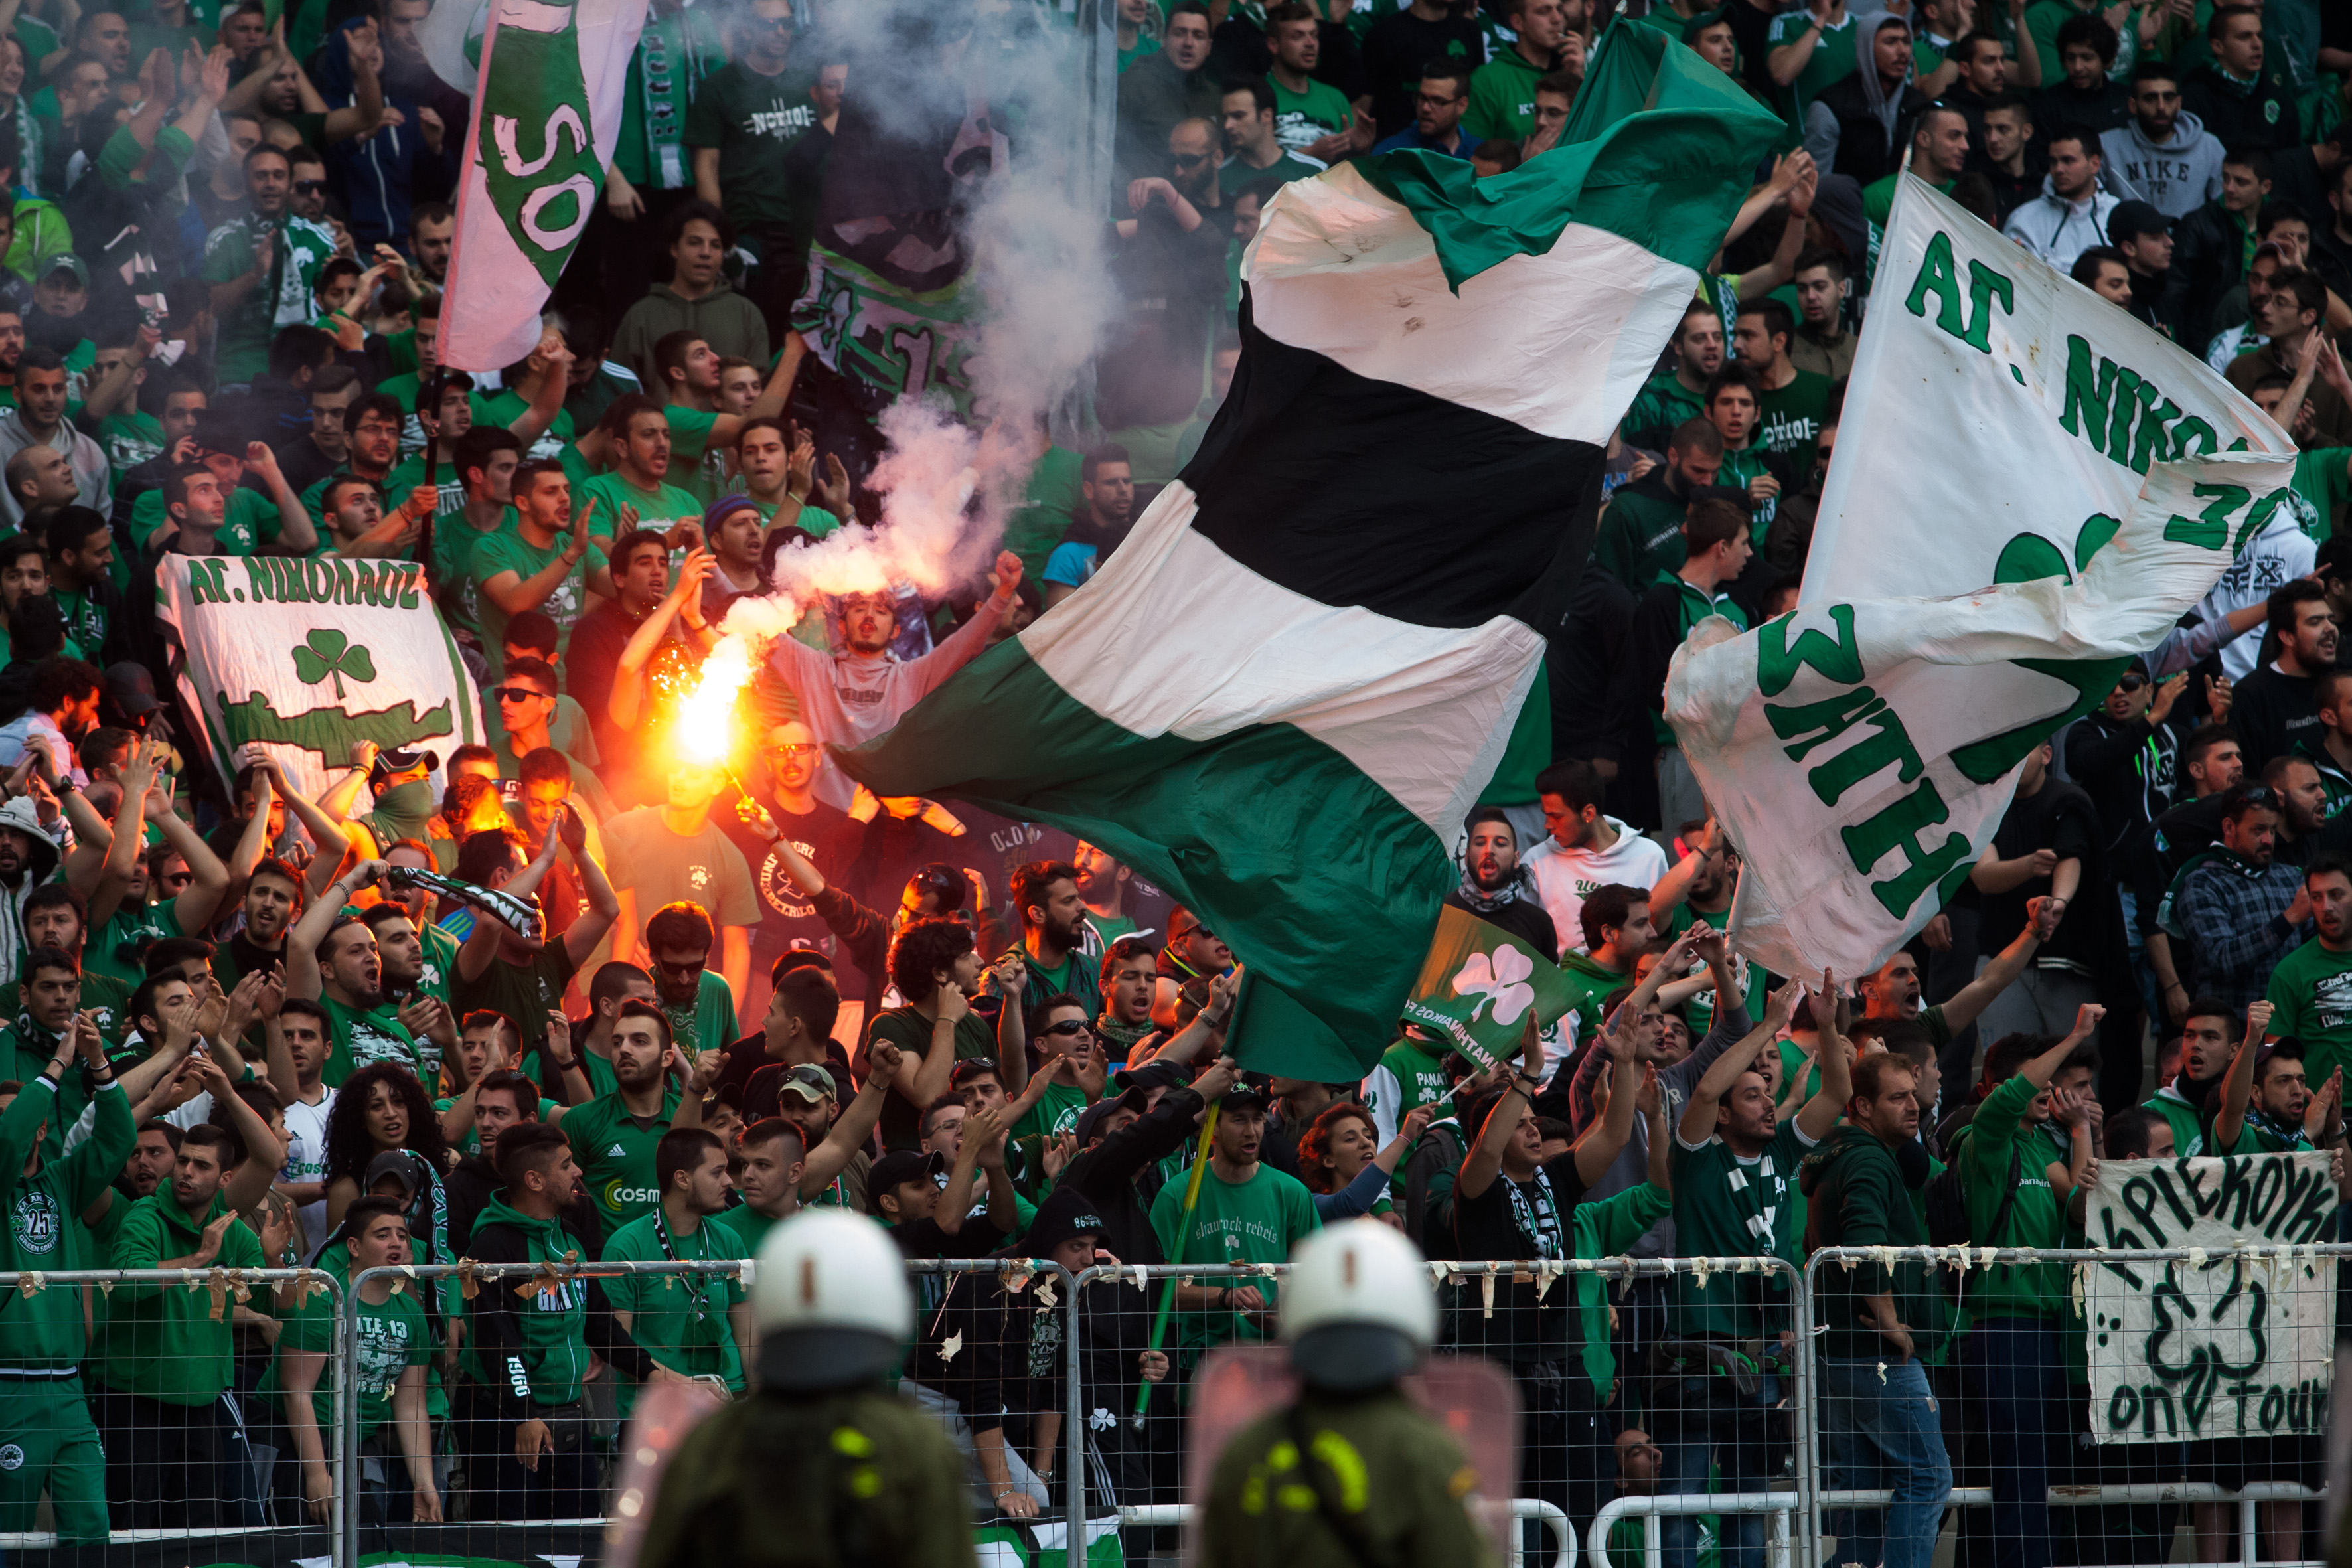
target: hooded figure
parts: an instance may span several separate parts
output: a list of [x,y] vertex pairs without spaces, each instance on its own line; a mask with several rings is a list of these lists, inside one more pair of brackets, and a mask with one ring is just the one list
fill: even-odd
[[[404,244],[408,237],[413,201],[446,197],[454,189],[467,124],[450,116],[448,98],[437,99],[434,106],[446,122],[440,153],[426,149],[417,111],[424,106],[412,94],[413,81],[406,74],[385,71],[382,82],[383,102],[401,110],[404,122],[387,126],[370,136],[330,143],[326,155],[336,188],[347,195],[350,232],[363,252],[377,243]],[[358,26],[373,24],[373,16],[354,15],[330,36],[320,50],[316,85],[330,109],[353,106],[358,100],[349,53],[349,35]]]
[[1850,177],[1865,187],[1897,171],[1916,120],[1931,101],[1909,79],[1909,51],[1905,50],[1906,77],[1897,91],[1889,95],[1878,71],[1877,36],[1889,26],[1910,30],[1906,19],[1874,8],[1859,16],[1853,32],[1856,70],[1823,90],[1808,110],[1805,142],[1823,173]]

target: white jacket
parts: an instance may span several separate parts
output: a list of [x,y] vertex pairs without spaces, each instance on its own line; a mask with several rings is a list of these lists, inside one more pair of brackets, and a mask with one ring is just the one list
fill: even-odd
[[2106,220],[2119,204],[2119,197],[2096,186],[2085,200],[2073,204],[2055,195],[2046,175],[2042,195],[2015,209],[2003,228],[2004,234],[2062,272],[2068,271],[2084,249],[2108,244]]

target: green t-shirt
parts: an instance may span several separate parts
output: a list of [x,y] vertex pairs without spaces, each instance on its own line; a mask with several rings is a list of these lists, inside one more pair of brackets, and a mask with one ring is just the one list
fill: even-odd
[[1702,395],[1687,390],[1671,371],[1650,378],[1636,395],[1621,424],[1629,441],[1663,451],[1675,428],[1704,415]]
[[[395,506],[404,501],[412,489],[427,482],[424,455],[421,449],[415,455],[404,458],[388,473],[382,488],[389,504]],[[433,481],[436,490],[435,512],[436,544],[440,520],[465,507],[465,488],[455,469],[454,461],[442,461],[436,465]]]
[[[609,1058],[580,1045],[575,1037],[574,1046],[593,1096],[600,1097],[616,1094],[618,1088],[617,1078]],[[545,1052],[534,1052],[523,1070],[544,1090],[553,1090],[561,1075],[551,1067]]]
[[1450,1086],[1442,1066],[1445,1047],[1441,1045],[1433,1051],[1412,1037],[1404,1037],[1389,1047],[1364,1082],[1366,1103],[1383,1136],[1390,1135],[1411,1110],[1443,1100]]
[[655,1174],[655,1151],[662,1135],[669,1131],[680,1097],[674,1080],[666,1089],[663,1111],[647,1125],[627,1112],[617,1089],[567,1112],[561,1125],[608,1236],[658,1205],[659,1190]]
[[1272,163],[1264,168],[1254,168],[1238,156],[1231,158],[1221,167],[1219,177],[1222,195],[1229,198],[1244,188],[1267,181],[1286,183],[1313,176],[1322,172],[1321,166],[1293,156],[1286,150]]
[[329,1016],[332,1037],[330,1056],[320,1078],[328,1088],[337,1088],[358,1070],[388,1062],[405,1066],[429,1085],[439,1069],[439,1050],[428,1041],[420,1043],[396,1018],[396,1010],[388,1005],[368,1012],[351,1007],[322,993],[318,1002]]
[[[283,524],[277,503],[262,492],[241,487],[229,490],[225,500],[223,523],[214,537],[221,553],[233,556],[250,556],[260,545],[277,542]],[[142,549],[148,547],[156,532],[169,521],[161,489],[142,492],[132,503],[131,530]]]
[[[394,1385],[407,1367],[429,1365],[433,1348],[427,1319],[414,1285],[394,1280],[394,1291],[380,1305],[359,1300],[355,1336],[357,1412],[360,1436],[363,1442],[392,1417]],[[337,1307],[334,1294],[322,1290],[307,1294],[302,1302],[285,1316],[276,1352],[257,1389],[262,1395],[281,1395],[287,1391],[281,1370],[289,1352],[321,1354],[327,1359],[311,1395],[314,1416],[323,1435],[333,1431],[335,1379],[341,1358],[334,1353]],[[348,1284],[348,1266],[332,1270],[341,1284]]]
[[[1812,1144],[1792,1121],[1780,1126],[1761,1154],[1744,1161],[1717,1135],[1694,1149],[1674,1130],[1670,1159],[1677,1254],[1689,1258],[1774,1257],[1799,1262],[1796,1179],[1799,1164]],[[1677,1336],[1707,1335],[1753,1340],[1787,1327],[1788,1296],[1778,1275],[1715,1273],[1703,1286],[1692,1274],[1675,1275],[1669,1331]]]
[[[1848,11],[1835,26],[1823,27],[1811,56],[1794,81],[1776,93],[1776,106],[1790,127],[1801,132],[1811,102],[1832,85],[1853,73],[1857,64],[1852,30],[1856,17]],[[1768,52],[1797,42],[1813,24],[1811,12],[1801,9],[1775,16],[1768,31]]]
[[2274,1009],[2267,1030],[2273,1035],[2294,1037],[2303,1043],[2306,1079],[2315,1087],[2323,1085],[2337,1067],[2352,1068],[2352,952],[2332,953],[2318,938],[2305,942],[2284,958],[2273,971],[2265,994]]
[[[500,649],[510,616],[488,594],[479,592],[480,585],[509,570],[527,582],[562,556],[570,540],[562,534],[544,548],[531,544],[519,528],[475,536],[469,574],[477,590],[476,605],[485,648]],[[603,548],[592,539],[584,554],[537,607],[555,622],[561,645],[567,646],[570,633],[588,607],[588,579],[608,563]]]
[[159,419],[134,407],[111,414],[99,423],[98,439],[114,473],[120,475],[139,464],[163,455],[165,448],[164,430]]
[[[635,508],[638,526],[659,531],[681,517],[699,522],[706,507],[689,491],[666,480],[654,489],[639,489],[616,470],[597,475],[574,489],[574,509],[593,497],[597,509],[589,524],[591,531],[615,539],[624,531],[623,506]],[[664,414],[672,417],[673,444],[670,474],[675,475],[700,460],[703,441],[715,416],[689,409],[669,408]],[[682,440],[682,425],[692,434]]]
[[549,942],[524,964],[513,964],[493,958],[480,975],[468,982],[458,971],[453,957],[448,967],[448,1004],[459,1018],[478,1008],[500,1012],[517,1023],[525,1052],[534,1052],[546,1037],[548,1012],[560,1008],[563,993],[576,970],[564,942]]
[[145,979],[143,952],[153,942],[187,935],[177,920],[175,900],[167,900],[163,902],[134,908],[126,900],[86,944],[83,958],[85,990],[91,973],[102,975],[133,990]]
[[[815,190],[814,168],[800,174],[786,155],[818,122],[806,71],[788,68],[773,76],[763,75],[740,58],[703,79],[686,115],[684,136],[688,147],[719,152],[719,180],[724,210],[740,226],[797,227],[809,215]],[[795,236],[803,246],[808,242],[805,229]]]
[[223,225],[206,237],[200,276],[207,283],[230,283],[253,269],[255,244],[264,230],[273,235],[272,263],[268,276],[257,279],[243,299],[219,316],[216,342],[217,372],[222,384],[247,382],[266,374],[268,345],[277,330],[284,326],[307,324],[312,318],[313,298],[319,273],[336,252],[335,236],[320,225],[288,213],[272,219],[247,213]]
[[[934,1025],[910,1004],[877,1012],[866,1029],[866,1049],[876,1038],[887,1040],[919,1060],[930,1049]],[[886,1097],[878,1126],[886,1149],[914,1149],[919,1142],[919,1122],[922,1108],[914,1106],[903,1094],[893,1092]],[[957,1021],[953,1031],[956,1060],[980,1059],[994,1061],[997,1052],[993,1028],[975,1014],[968,1013]]]
[[[1309,1190],[1295,1179],[1261,1163],[1244,1183],[1228,1183],[1212,1167],[1202,1172],[1197,1205],[1187,1224],[1183,1210],[1187,1183],[1171,1181],[1161,1188],[1151,1207],[1151,1222],[1168,1262],[1217,1265],[1286,1262],[1295,1244],[1321,1226]],[[1187,1311],[1179,1314],[1181,1343],[1200,1347],[1232,1340],[1260,1341],[1266,1331],[1236,1311]],[[1263,1293],[1269,1307],[1276,1305],[1279,1281],[1263,1277],[1249,1281]]]
[[[425,428],[415,409],[423,387],[421,373],[413,370],[406,374],[390,377],[378,384],[377,391],[394,398],[404,411],[400,447],[402,455],[422,454],[425,445]],[[480,427],[495,424],[488,416],[488,406],[479,392],[468,392],[468,402],[473,424]]]
[[64,616],[67,639],[89,653],[102,648],[110,628],[110,617],[103,603],[94,595],[57,587],[53,580],[49,596]]
[[1760,396],[1760,422],[1754,437],[1754,444],[1799,464],[1801,479],[1809,471],[1820,430],[1827,416],[1832,383],[1825,375],[1800,370],[1789,384],[1777,390],[1765,390]]
[[1345,132],[1352,125],[1352,108],[1345,95],[1326,82],[1310,79],[1306,92],[1293,93],[1277,79],[1268,78],[1275,96],[1275,134],[1278,144],[1286,152],[1297,153],[1331,133]]
[[[727,483],[724,450],[712,447],[709,437],[719,416],[718,413],[673,403],[663,409],[673,437],[669,474],[685,481],[685,488],[697,498],[696,517],[718,500]],[[644,501],[637,502],[641,515],[647,522],[659,526],[653,514],[646,511]],[[678,515],[664,511],[661,521],[668,521]],[[679,487],[667,483],[663,488],[667,491]]]
[[[1055,1137],[1074,1131],[1078,1118],[1090,1103],[1084,1090],[1074,1085],[1055,1082],[1045,1089],[1038,1100],[1013,1126],[1013,1136],[1015,1140]],[[1051,1072],[1051,1064],[1039,1068],[1039,1072]]]
[[737,1257],[756,1258],[766,1235],[778,1222],[761,1213],[744,1202],[710,1218],[707,1223],[723,1227],[734,1235],[738,1247]]
[[[567,473],[576,466],[579,471],[573,475],[575,484],[588,477],[584,460],[580,458],[574,446],[576,427],[571,413],[559,408],[553,422],[523,453],[526,459],[551,458],[566,462]],[[509,428],[530,410],[530,404],[518,390],[505,389],[480,398],[481,420],[499,428]]]
[[[737,1394],[745,1389],[744,1372],[728,1312],[748,1295],[734,1276],[625,1274],[604,1280],[606,1298],[614,1310],[632,1314],[629,1335],[660,1364],[685,1376],[718,1376]],[[748,1257],[737,1232],[708,1216],[692,1234],[681,1236],[669,1229],[657,1205],[607,1236],[603,1255],[605,1260],[654,1263],[709,1261]],[[632,1412],[637,1385],[625,1380],[618,1392],[623,1416]]]
[[685,1005],[673,1005],[665,1001],[658,1004],[670,1023],[674,1040],[683,1051],[722,1049],[736,1038],[736,1008],[731,990],[723,976],[707,968],[699,974],[696,997]]
[[455,627],[479,629],[479,582],[472,573],[474,548],[485,538],[517,535],[520,522],[514,507],[505,507],[496,525],[488,531],[477,531],[463,514],[462,489],[458,508],[435,518],[429,566],[436,590],[435,603]]
[[693,184],[691,162],[683,138],[693,98],[702,84],[728,62],[719,20],[709,6],[668,13],[648,12],[638,46],[630,57],[622,100],[622,120],[612,163],[640,191],[685,189]]

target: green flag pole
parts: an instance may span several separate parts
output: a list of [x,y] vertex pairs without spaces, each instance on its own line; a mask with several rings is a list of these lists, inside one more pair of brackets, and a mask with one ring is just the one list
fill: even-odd
[[[1207,1107],[1188,1184],[1178,1233],[1180,1253],[1189,1238],[1191,1221],[1194,1213],[1222,1103],[1214,1101]],[[1177,1275],[1171,1274],[1167,1278],[1155,1316],[1149,1346],[1150,1352],[1159,1352],[1162,1347],[1177,1287]],[[1137,1403],[1129,1422],[1132,1430],[1142,1431],[1153,1384],[1146,1380],[1139,1384]],[[1249,988],[1249,977],[1244,970],[1242,992],[1235,998],[1234,1015],[1228,1025],[1228,1038],[1237,1034],[1242,1005]]]

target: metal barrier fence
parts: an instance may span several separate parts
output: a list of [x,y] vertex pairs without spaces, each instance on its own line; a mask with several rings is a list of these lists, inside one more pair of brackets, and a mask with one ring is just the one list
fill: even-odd
[[[1853,1365],[1837,1365],[1861,1270],[1907,1262],[1955,1270],[1959,1307],[1984,1306],[1990,1268],[2052,1269],[2063,1297],[2102,1312],[2095,1278],[2133,1276],[2174,1318],[2235,1281],[2273,1348],[2336,1278],[2352,1246],[2052,1251],[1823,1249],[1800,1269],[1778,1258],[1611,1258],[1430,1264],[1442,1303],[1441,1352],[1487,1357],[1508,1369],[1519,1399],[1513,1560],[1612,1568],[1683,1563],[1700,1518],[1718,1520],[1717,1560],[1737,1568],[1738,1520],[1757,1519],[1756,1560],[1774,1568],[1823,1568],[1870,1541],[1869,1517],[1897,1503],[1899,1477],[1853,1483]],[[414,1443],[389,1430],[411,1410],[383,1343],[396,1296],[472,1321],[490,1290],[556,1298],[586,1286],[637,1300],[647,1279],[720,1279],[748,1296],[751,1262],[425,1265],[362,1271],[347,1284],[321,1268],[0,1273],[0,1547],[28,1549],[88,1541],[91,1510],[116,1544],[204,1538],[299,1538],[303,1554],[350,1565],[402,1539],[404,1491],[421,1497]],[[1087,1562],[1089,1533],[1117,1529],[1135,1549],[1165,1552],[1188,1514],[1182,1454],[1192,1393],[1185,1375],[1208,1344],[1268,1334],[1286,1268],[1279,1265],[1100,1267],[1074,1275],[1049,1261],[989,1258],[909,1263],[924,1309],[905,1390],[950,1425],[982,1483],[974,1511],[1034,1561]],[[2050,1476],[2046,1506],[2096,1523],[2054,1562],[2157,1563],[2170,1559],[2173,1510],[2191,1507],[2200,1561],[2298,1561],[2286,1510],[2315,1500],[2300,1449],[2221,1454],[2217,1411],[2259,1436],[2317,1439],[2328,1418],[2326,1385],[2277,1392],[2230,1352],[2211,1364],[2158,1356],[2147,1379],[2097,1374],[2105,1406],[2067,1403],[2144,1441],[2084,1446],[2092,1459]],[[446,1542],[470,1529],[604,1531],[608,1504],[594,1461],[574,1448],[577,1506],[503,1519],[466,1426],[488,1366],[462,1371],[444,1324],[432,1342],[448,1398],[425,1425]],[[1665,1314],[1673,1295],[1727,1286],[1768,1306],[1791,1349],[1761,1348],[1757,1384],[1695,1370]],[[1948,1449],[1953,1475],[1921,1510],[1966,1568],[2015,1468],[1984,1475],[1962,1419]],[[31,1365],[23,1309],[80,1289],[96,1325],[82,1368]],[[1998,1415],[1960,1376],[1976,1365],[1949,1346],[1929,1371],[1943,1419]],[[1169,1375],[1144,1390],[1150,1320],[1169,1280],[1187,1288],[1168,1323]],[[618,1412],[589,1384],[574,1442],[605,1443]],[[1708,1421],[1769,1422],[1773,1436],[1738,1457]],[[1653,1434],[1644,1473],[1617,1471],[1618,1427]],[[315,1389],[322,1498],[293,1413]],[[1696,1441],[1701,1489],[1672,1485],[1668,1449]],[[2065,1368],[2024,1361],[2011,1373],[2063,1389]],[[975,1387],[1003,1408],[964,1408]],[[1871,1388],[1902,1363],[1865,1368]]]

